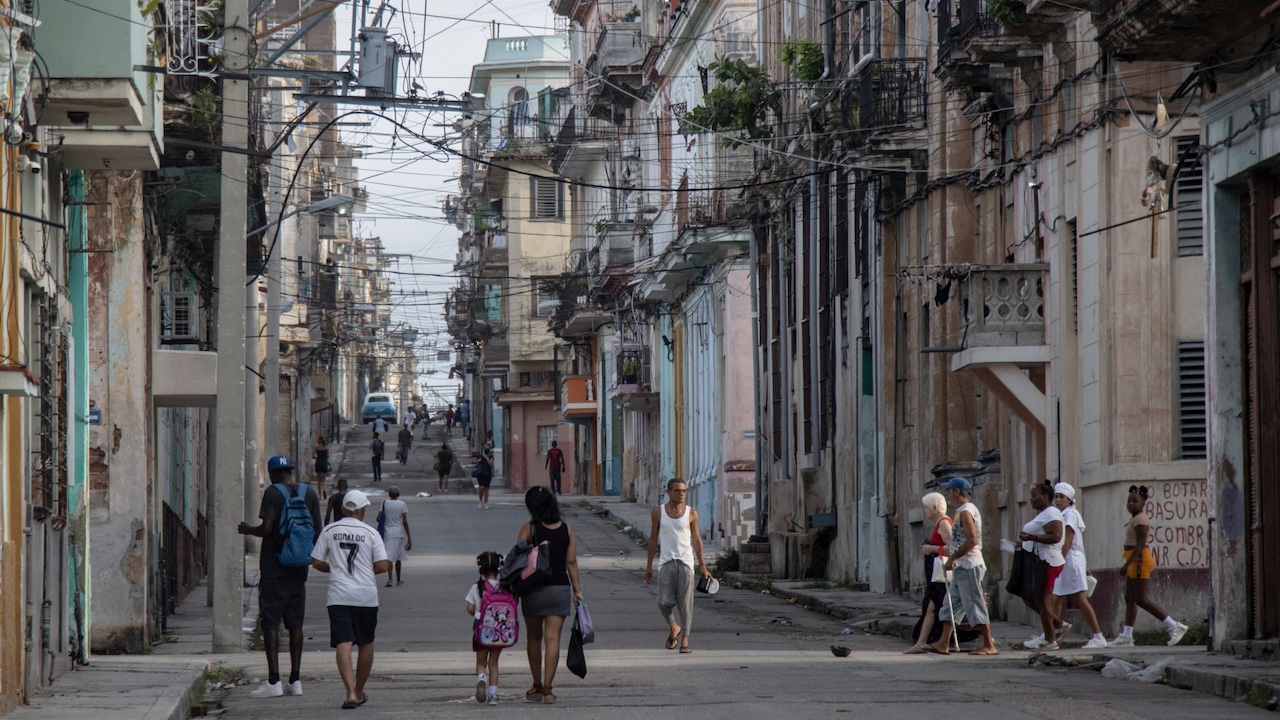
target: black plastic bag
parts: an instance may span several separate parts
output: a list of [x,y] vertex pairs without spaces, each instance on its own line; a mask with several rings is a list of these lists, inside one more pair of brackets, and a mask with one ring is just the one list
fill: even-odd
[[566,658],[566,666],[569,671],[580,678],[585,678],[587,674],[587,668],[584,651],[584,641],[577,615],[575,612],[569,647]]
[[1018,547],[1014,555],[1010,578],[1005,588],[1008,592],[1028,602],[1034,602],[1039,598],[1047,576],[1048,565],[1033,552],[1026,551],[1022,547]]

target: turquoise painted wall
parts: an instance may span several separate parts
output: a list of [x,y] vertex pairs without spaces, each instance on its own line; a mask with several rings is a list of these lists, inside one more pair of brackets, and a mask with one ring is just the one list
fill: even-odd
[[663,339],[671,340],[673,335],[670,315],[660,315],[656,324],[658,333],[653,342],[659,346],[657,353],[657,360],[652,370],[655,375],[655,382],[660,386],[660,400],[659,426],[661,461],[661,478],[666,479],[677,477],[678,472],[675,466],[675,400],[674,367],[670,357],[668,348]]
[[[69,575],[67,606],[71,609],[72,644],[79,660],[87,662],[91,632],[90,574],[88,504],[89,401],[87,304],[88,300],[88,254],[72,252],[70,256],[68,271],[68,285],[72,316],[71,321],[72,346],[70,355],[73,390],[71,399],[72,413],[69,437],[71,442],[69,477],[68,565]],[[85,189],[83,172],[77,170],[68,173],[67,188],[70,202],[66,211],[68,249],[84,249],[86,242],[86,222],[84,205]]]

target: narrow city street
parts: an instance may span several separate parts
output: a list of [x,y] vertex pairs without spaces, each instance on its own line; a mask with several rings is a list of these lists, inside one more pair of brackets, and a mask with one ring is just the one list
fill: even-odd
[[[414,543],[403,586],[380,587],[381,609],[369,703],[356,712],[361,718],[460,717],[470,713],[553,712],[566,718],[639,718],[667,712],[693,712],[700,718],[834,717],[848,712],[867,719],[937,716],[1001,718],[1146,718],[1159,719],[1264,716],[1259,709],[1169,687],[1111,680],[1085,670],[1028,668],[1028,652],[1009,651],[994,659],[902,655],[903,641],[859,632],[845,637],[842,622],[758,592],[724,586],[716,596],[697,596],[691,654],[683,655],[663,649],[664,632],[653,589],[643,583],[645,549],[574,496],[562,497],[566,518],[577,534],[584,592],[597,628],[597,643],[587,646],[588,676],[580,681],[559,664],[556,710],[532,708],[521,699],[530,682],[523,644],[503,654],[501,668],[502,704],[495,709],[474,701],[474,656],[469,649],[471,624],[462,600],[475,577],[473,556],[484,550],[507,551],[527,516],[520,495],[496,489],[490,510],[479,509],[468,480],[455,477],[449,494],[439,495],[428,472],[437,443],[416,441],[409,464],[387,463],[382,483],[372,483],[365,449],[370,429],[361,426],[349,438],[344,474],[372,498],[370,523],[388,485],[398,485],[408,503]],[[225,718],[281,720],[338,716],[343,696],[328,641],[324,575],[311,573],[301,696],[254,701],[249,684],[234,688],[224,697]],[[238,661],[251,678],[266,672],[261,653],[245,653]],[[835,658],[828,648],[835,643],[852,647],[851,657]]]

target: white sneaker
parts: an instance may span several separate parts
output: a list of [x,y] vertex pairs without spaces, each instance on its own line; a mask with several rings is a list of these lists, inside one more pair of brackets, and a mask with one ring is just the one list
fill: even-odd
[[1108,644],[1108,646],[1113,648],[1120,647],[1134,647],[1134,641],[1132,636],[1128,636],[1120,635],[1113,639]]
[[281,682],[284,686],[284,694],[294,696],[300,696],[303,694],[301,680],[291,682]]
[[475,697],[477,702],[484,703],[486,699],[487,685],[487,681],[484,679],[478,679],[475,688]]
[[487,705],[498,705],[498,698],[497,693],[492,693],[487,696]]
[[1054,651],[1059,649],[1059,645],[1057,643],[1047,642],[1040,640],[1039,642],[1033,645],[1030,640],[1023,645],[1029,648],[1027,649],[1042,651]]
[[1024,647],[1031,649],[1037,649],[1045,644],[1045,635],[1042,633],[1028,640],[1023,643]]
[[1055,634],[1055,640],[1058,641],[1065,639],[1073,627],[1072,623],[1064,623],[1061,628],[1058,629]]
[[1108,647],[1108,642],[1103,637],[1092,637],[1083,645],[1083,649],[1102,649]]
[[1169,639],[1167,643],[1168,646],[1175,646],[1183,639],[1189,628],[1184,624],[1178,622],[1175,627],[1168,630]]
[[250,697],[255,699],[281,697],[284,693],[284,682],[277,682],[273,684],[264,680],[259,688],[253,690],[249,693]]

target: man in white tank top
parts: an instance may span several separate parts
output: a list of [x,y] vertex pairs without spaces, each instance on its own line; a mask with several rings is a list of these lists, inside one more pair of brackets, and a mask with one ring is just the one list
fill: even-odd
[[704,558],[702,541],[699,533],[697,512],[685,504],[687,488],[683,480],[675,478],[667,483],[668,502],[652,511],[651,529],[649,535],[645,583],[652,583],[654,556],[658,554],[659,562],[657,595],[661,612],[669,627],[669,634],[665,644],[666,649],[676,649],[685,654],[690,653],[689,638],[692,618],[695,556],[704,576],[712,577]]

